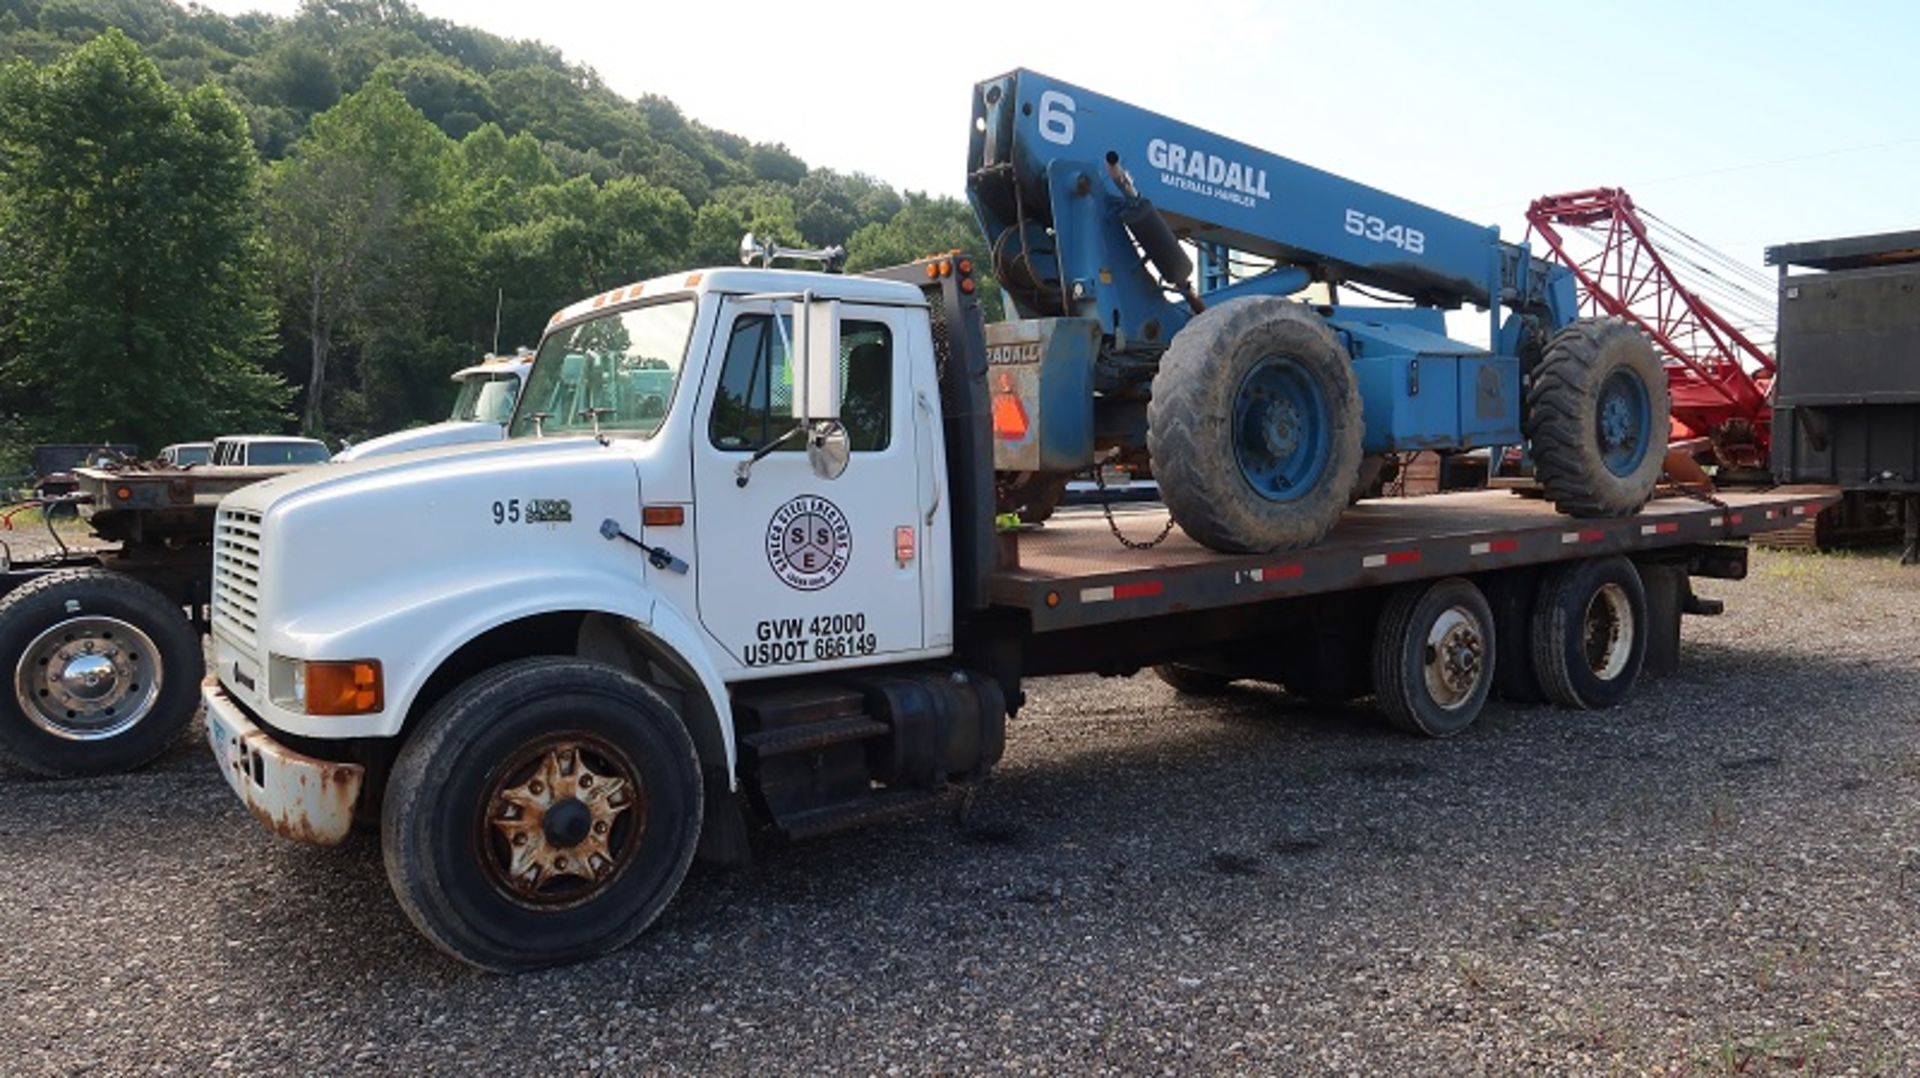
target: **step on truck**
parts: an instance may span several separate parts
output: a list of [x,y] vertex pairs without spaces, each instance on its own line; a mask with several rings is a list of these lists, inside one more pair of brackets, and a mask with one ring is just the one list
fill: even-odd
[[948,255],[861,277],[753,268],[700,270],[618,288],[560,311],[546,332],[505,443],[329,467],[244,488],[219,506],[211,677],[204,688],[212,753],[239,799],[273,832],[312,843],[340,843],[357,823],[377,828],[392,891],[417,928],[444,951],[484,969],[512,970],[577,960],[624,945],[659,916],[697,855],[738,862],[759,835],[801,839],[930,803],[989,774],[1032,677],[1154,670],[1181,693],[1214,693],[1238,678],[1272,682],[1319,700],[1374,695],[1389,722],[1419,735],[1448,736],[1470,725],[1491,692],[1582,709],[1617,704],[1648,670],[1674,666],[1682,614],[1715,612],[1688,581],[1742,576],[1745,536],[1815,512],[1832,497],[1822,491],[1659,498],[1628,515],[1586,520],[1506,491],[1359,503],[1316,545],[1277,553],[1224,553],[1175,531],[1164,509],[1119,510],[1112,524],[1139,540],[1169,531],[1151,550],[1122,545],[1101,513],[1069,512],[1042,526],[1003,531],[998,519],[995,444],[1015,437],[996,376],[1047,349],[989,347],[970,258]]

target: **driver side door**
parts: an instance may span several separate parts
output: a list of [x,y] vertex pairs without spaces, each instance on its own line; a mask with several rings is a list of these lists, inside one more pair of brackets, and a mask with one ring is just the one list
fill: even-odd
[[[840,340],[841,418],[849,433],[849,464],[837,479],[822,479],[809,464],[802,436],[778,441],[800,422],[791,416],[795,377],[789,354],[793,331],[791,302],[728,300],[722,306],[713,349],[719,370],[694,421],[693,470],[698,493],[695,542],[700,621],[729,656],[736,678],[780,676],[817,668],[883,662],[925,648],[920,561],[910,538],[901,546],[901,528],[915,535],[921,498],[911,388],[904,363],[906,322],[896,308],[841,304]],[[740,466],[751,461],[742,484]]]

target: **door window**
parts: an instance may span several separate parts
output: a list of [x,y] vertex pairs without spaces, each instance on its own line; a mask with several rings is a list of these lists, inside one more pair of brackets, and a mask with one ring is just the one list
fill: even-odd
[[[728,342],[710,421],[710,440],[715,447],[727,451],[754,451],[791,429],[794,374],[786,346],[792,335],[791,320],[783,315],[777,327],[769,314],[745,315],[735,321]],[[853,452],[883,451],[890,445],[893,365],[891,333],[882,322],[842,320],[839,365],[842,404],[841,415]],[[803,447],[797,438],[780,446],[775,452],[798,452]]]

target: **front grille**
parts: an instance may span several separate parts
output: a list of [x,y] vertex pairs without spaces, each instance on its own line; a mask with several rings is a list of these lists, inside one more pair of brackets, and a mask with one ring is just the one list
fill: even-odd
[[215,531],[212,621],[216,631],[223,631],[233,642],[251,648],[256,644],[261,560],[261,514],[249,510],[221,508],[218,512]]

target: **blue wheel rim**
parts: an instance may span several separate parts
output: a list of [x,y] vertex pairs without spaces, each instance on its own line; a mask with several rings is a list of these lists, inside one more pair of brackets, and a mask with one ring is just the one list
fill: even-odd
[[1270,355],[1257,362],[1242,380],[1234,396],[1232,415],[1234,448],[1240,473],[1253,490],[1268,500],[1282,502],[1297,500],[1312,491],[1328,465],[1331,443],[1326,399],[1317,379],[1295,358]]
[[1596,434],[1602,462],[1609,472],[1618,477],[1632,476],[1646,458],[1652,441],[1652,405],[1646,386],[1634,372],[1616,369],[1603,383],[1596,402]]

